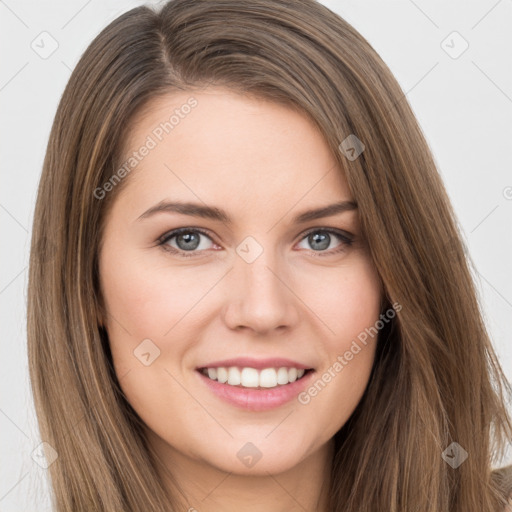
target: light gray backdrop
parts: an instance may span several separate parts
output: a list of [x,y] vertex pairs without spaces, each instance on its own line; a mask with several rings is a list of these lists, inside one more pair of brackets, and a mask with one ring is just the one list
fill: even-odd
[[[512,380],[512,153],[512,0],[451,1],[401,0],[323,0],[324,4],[342,16],[366,37],[394,73],[417,116],[435,157],[456,212],[464,229],[468,248],[478,270],[479,289],[489,328],[508,378]],[[0,153],[1,157],[0,222],[2,233],[2,263],[0,269],[1,338],[1,384],[0,417],[1,449],[0,512],[50,511],[45,471],[37,448],[40,443],[28,383],[25,318],[28,253],[35,197],[49,131],[61,93],[79,57],[96,34],[119,14],[145,2],[113,0],[75,0],[69,1],[0,0],[0,103]],[[506,462],[512,462],[511,450]]]

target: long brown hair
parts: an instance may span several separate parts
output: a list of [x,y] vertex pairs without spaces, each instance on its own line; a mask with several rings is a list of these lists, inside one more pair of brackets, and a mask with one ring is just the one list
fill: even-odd
[[[349,24],[323,5],[311,0],[172,0],[157,11],[145,6],[132,9],[111,22],[90,44],[72,73],[57,110],[46,153],[34,217],[28,292],[28,341],[30,376],[42,439],[55,449],[59,458],[49,467],[56,511],[175,510],[180,497],[169,492],[159,478],[157,463],[145,439],[141,422],[124,397],[112,366],[107,334],[97,321],[105,312],[99,287],[98,256],[106,214],[129,176],[99,198],[97,192],[119,169],[131,119],[158,95],[216,85],[297,108],[316,123],[344,172],[359,210],[362,229],[385,290],[385,301],[402,305],[399,314],[379,334],[375,363],[365,394],[347,423],[336,433],[330,495],[332,512],[469,512],[495,512],[506,504],[492,471],[512,433],[512,425],[504,403],[511,392],[486,332],[473,279],[472,263],[466,254],[456,219],[427,144],[405,96],[390,71],[367,41]],[[469,456],[456,468],[444,461],[442,454],[455,441]],[[353,135],[365,145],[358,158],[347,158],[342,141]]]

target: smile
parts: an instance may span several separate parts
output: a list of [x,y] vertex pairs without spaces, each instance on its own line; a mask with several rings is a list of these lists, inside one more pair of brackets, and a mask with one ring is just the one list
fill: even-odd
[[209,393],[219,399],[222,403],[251,412],[271,410],[293,402],[302,391],[310,386],[317,371],[304,365],[283,359],[268,359],[264,361],[245,358],[238,359],[213,363],[196,368],[196,374]]
[[307,370],[293,367],[289,368],[285,367],[275,368],[270,367],[259,370],[251,367],[239,367],[234,366],[230,367],[213,367],[200,369],[201,373],[210,379],[218,382],[224,384],[246,388],[263,388],[267,389],[287,385],[296,381],[302,378]]

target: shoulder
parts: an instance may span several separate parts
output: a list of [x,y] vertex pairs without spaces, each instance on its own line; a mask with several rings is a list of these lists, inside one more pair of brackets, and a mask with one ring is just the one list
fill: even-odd
[[492,470],[492,478],[495,483],[504,496],[508,498],[508,504],[502,512],[512,512],[512,465]]

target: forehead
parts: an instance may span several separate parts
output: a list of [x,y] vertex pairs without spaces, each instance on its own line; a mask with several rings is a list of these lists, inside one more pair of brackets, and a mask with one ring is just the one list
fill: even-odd
[[124,148],[124,161],[135,157],[137,161],[126,185],[128,196],[146,196],[147,201],[157,202],[168,197],[226,205],[265,208],[286,204],[288,208],[296,201],[303,207],[311,203],[325,203],[352,198],[342,171],[318,128],[305,114],[287,106],[262,99],[243,95],[226,89],[212,88],[199,91],[182,91],[155,98],[132,120]]

